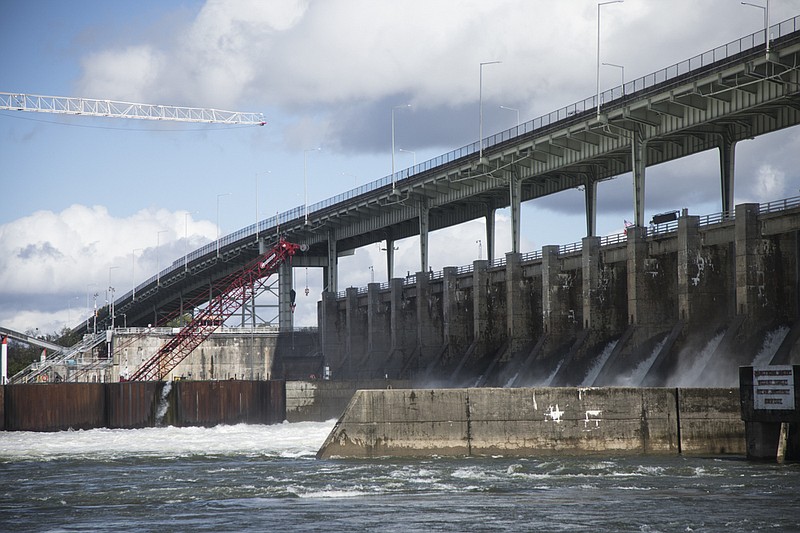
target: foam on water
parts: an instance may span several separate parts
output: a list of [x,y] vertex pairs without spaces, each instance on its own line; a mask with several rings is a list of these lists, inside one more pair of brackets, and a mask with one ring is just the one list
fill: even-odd
[[211,428],[197,427],[161,427],[137,429],[97,429],[46,433],[38,432],[0,432],[0,461],[31,460],[47,460],[65,458],[90,458],[96,460],[111,460],[126,457],[173,457],[231,455],[258,455],[293,458],[314,456],[335,424],[334,419],[323,423],[313,422],[287,423],[272,425],[253,425],[245,424],[216,426]]

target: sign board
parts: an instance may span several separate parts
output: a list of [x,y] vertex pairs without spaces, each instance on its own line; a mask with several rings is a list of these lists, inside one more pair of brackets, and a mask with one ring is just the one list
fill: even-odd
[[795,410],[795,384],[792,366],[777,365],[753,369],[753,386],[754,410]]

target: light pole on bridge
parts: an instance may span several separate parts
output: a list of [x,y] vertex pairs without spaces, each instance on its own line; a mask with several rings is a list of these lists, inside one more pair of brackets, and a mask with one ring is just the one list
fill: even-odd
[[483,158],[483,122],[482,99],[482,73],[484,65],[497,64],[501,63],[501,61],[491,61],[487,62],[481,62],[479,65],[479,163]]
[[600,41],[600,32],[601,26],[600,22],[601,18],[601,6],[617,3],[623,3],[623,0],[610,0],[608,1],[598,3],[597,8],[597,54],[596,77],[596,94],[597,116],[599,119],[600,113]]

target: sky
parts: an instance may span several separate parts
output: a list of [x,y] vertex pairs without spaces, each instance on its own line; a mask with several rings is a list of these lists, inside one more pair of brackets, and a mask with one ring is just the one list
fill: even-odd
[[[189,251],[280,212],[319,201],[391,174],[393,130],[395,139],[395,167],[399,170],[478,140],[481,107],[484,137],[592,96],[596,91],[598,6],[596,0],[299,0],[117,1],[1,0],[0,17],[0,92],[80,97],[264,113],[266,126],[182,124],[0,110],[0,326],[48,334],[86,319],[95,300],[103,306],[110,285],[119,296]],[[730,0],[627,0],[601,7],[601,62],[624,67],[600,66],[601,91],[645,75],[762,29],[765,10]],[[735,203],[770,201],[800,195],[800,129],[796,127],[737,144]],[[686,207],[694,215],[720,212],[719,153],[711,151],[646,169],[645,216]],[[584,193],[574,189],[522,205],[522,251],[579,241],[585,234]],[[479,220],[430,235],[430,263],[434,271],[486,258],[484,221]],[[627,173],[598,186],[598,235],[618,233],[633,216],[632,177]],[[378,242],[340,260],[339,289],[386,280],[385,261]],[[296,326],[314,326],[321,287],[321,269],[295,269]],[[396,241],[395,273],[418,271],[418,238]],[[502,257],[511,245],[508,212],[499,211],[497,220],[495,257]],[[771,0],[771,24],[800,14],[800,0]]]

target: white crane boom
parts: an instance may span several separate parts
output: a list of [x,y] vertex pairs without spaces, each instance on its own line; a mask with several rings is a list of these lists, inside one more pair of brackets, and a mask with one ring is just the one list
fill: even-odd
[[265,125],[264,114],[219,110],[215,109],[146,104],[74,97],[47,96],[0,92],[0,110],[25,111],[103,117],[202,123],[214,123],[238,125]]

